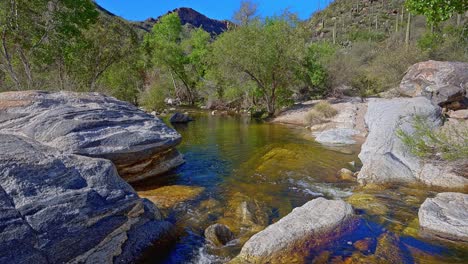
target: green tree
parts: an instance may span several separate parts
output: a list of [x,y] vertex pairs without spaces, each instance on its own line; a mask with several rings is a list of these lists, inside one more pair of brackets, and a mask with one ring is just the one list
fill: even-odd
[[224,72],[224,76],[238,73],[242,73],[256,84],[253,96],[265,106],[269,115],[274,115],[278,107],[288,103],[291,93],[292,88],[298,83],[297,74],[297,68],[301,67],[304,54],[305,54],[305,41],[297,29],[297,21],[287,16],[277,18],[267,19],[263,22],[257,21],[227,32],[220,36],[217,41],[213,44],[212,65],[220,70]]
[[1,43],[0,56],[0,69],[7,74],[12,85],[17,90],[26,88],[30,89],[37,88],[39,84],[35,73],[46,71],[52,62],[64,56],[63,52],[67,50],[81,34],[81,32],[96,21],[98,14],[92,0],[65,0],[61,1],[39,0],[11,0],[9,1],[0,1],[0,38]]
[[[183,30],[180,19],[177,13],[172,13],[161,18],[160,22],[154,26],[151,34],[146,36],[144,45],[149,53],[155,66],[162,68],[168,71],[173,79],[174,86],[176,86],[175,78],[183,83],[184,90],[186,99],[190,104],[194,104],[197,97],[196,89],[202,79],[206,69],[204,65],[204,58],[207,52],[208,46],[210,39],[209,34],[201,29],[196,29],[190,32],[189,36],[186,40],[182,36]],[[180,95],[177,90],[176,93]]]
[[435,25],[450,18],[455,14],[461,14],[468,10],[468,2],[465,0],[449,0],[451,1],[443,0],[406,0],[406,7],[412,12],[416,14],[424,15],[427,19],[430,24]]
[[[112,69],[115,73],[120,72],[120,77],[115,76],[114,81],[118,78],[134,78],[130,76],[131,72],[124,73],[121,69],[125,68],[129,70],[137,64],[135,57],[138,50],[137,35],[131,26],[117,19],[101,16],[98,23],[88,30],[84,32],[83,37],[66,58],[66,63],[69,70],[78,83],[80,90],[91,91],[97,91],[99,82],[105,73]],[[118,64],[120,69],[113,67]]]

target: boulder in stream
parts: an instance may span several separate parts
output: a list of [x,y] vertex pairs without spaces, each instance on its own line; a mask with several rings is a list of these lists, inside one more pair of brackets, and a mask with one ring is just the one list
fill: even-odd
[[218,224],[214,224],[206,228],[204,232],[205,238],[209,241],[214,245],[219,247],[222,246],[226,245],[227,243],[231,241],[235,238],[233,233],[231,231],[226,225]]
[[128,263],[136,260],[145,248],[152,246],[154,242],[169,235],[172,225],[162,220],[159,210],[147,200],[139,198],[133,189],[117,173],[115,166],[108,160],[64,153],[59,150],[44,145],[30,138],[16,135],[0,134],[0,221],[0,263]]
[[468,194],[448,192],[446,193],[439,193],[433,198],[428,198],[421,206],[418,213],[419,219],[420,229],[426,233],[451,240],[468,242]]
[[171,117],[169,121],[172,123],[187,123],[193,121],[193,119],[189,116],[186,114],[181,113],[177,112],[171,116]]
[[306,257],[309,247],[324,244],[336,238],[353,227],[354,213],[352,206],[341,200],[329,200],[322,198],[317,198],[307,203],[301,207],[296,208],[289,214],[260,232],[251,237],[245,244],[242,249],[240,254],[233,261],[233,263],[287,263],[288,260]]
[[168,127],[159,119],[142,111],[131,104],[97,93],[26,91],[22,92],[10,92],[0,93],[0,133],[17,134],[25,136],[66,153],[109,159],[117,166],[120,175],[129,182],[140,180],[163,173],[183,163],[183,156],[174,148],[181,142],[181,136],[173,129]]

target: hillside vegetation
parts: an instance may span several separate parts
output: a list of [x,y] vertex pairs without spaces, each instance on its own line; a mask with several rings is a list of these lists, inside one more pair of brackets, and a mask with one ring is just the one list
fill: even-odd
[[153,110],[164,109],[166,98],[179,99],[183,104],[202,105],[212,108],[245,108],[266,116],[273,115],[296,100],[346,95],[371,96],[396,87],[407,68],[417,62],[430,59],[468,61],[468,27],[465,2],[460,0],[445,4],[435,12],[422,0],[391,0],[337,0],[305,21],[298,20],[296,15],[288,12],[276,17],[262,18],[257,13],[257,4],[245,0],[233,16],[235,24],[225,21],[212,20],[189,8],[176,9],[161,17],[140,22],[130,22],[116,16],[88,0],[62,2],[13,0],[0,2],[0,30],[1,34],[0,65],[0,91],[34,89],[88,91],[102,92]]

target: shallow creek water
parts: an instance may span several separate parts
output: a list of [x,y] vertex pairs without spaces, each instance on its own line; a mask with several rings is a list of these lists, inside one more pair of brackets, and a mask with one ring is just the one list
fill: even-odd
[[[422,236],[418,231],[417,214],[419,206],[428,197],[434,196],[435,192],[419,186],[389,186],[385,188],[362,188],[356,182],[340,180],[336,173],[342,168],[352,168],[349,162],[358,161],[359,145],[340,148],[323,146],[313,141],[305,129],[255,121],[246,116],[213,116],[206,113],[190,113],[197,120],[186,125],[175,126],[184,139],[178,148],[185,157],[186,163],[170,173],[133,185],[137,191],[151,191],[161,187],[177,185],[203,187],[201,194],[190,201],[178,203],[171,209],[164,210],[165,216],[177,225],[178,240],[164,257],[149,255],[141,262],[148,263],[225,263],[238,254],[242,245],[249,237],[308,201],[321,196],[331,199],[344,199],[352,204],[362,219],[357,228],[339,240],[319,249],[311,248],[309,256],[298,262],[315,263],[468,263],[468,247]],[[230,227],[238,239],[222,248],[214,248],[206,244],[203,233],[205,228],[214,223],[223,223]],[[253,212],[247,212],[249,219],[242,218],[239,214],[246,214],[240,209],[243,201],[251,201],[245,206]],[[186,189],[175,189],[169,195],[186,196]],[[384,255],[376,256],[376,247],[397,259],[390,260]],[[385,234],[395,234],[397,239],[382,239]]]

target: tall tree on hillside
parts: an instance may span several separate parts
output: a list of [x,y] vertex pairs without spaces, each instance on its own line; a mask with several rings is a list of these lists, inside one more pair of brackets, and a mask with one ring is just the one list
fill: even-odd
[[239,25],[244,26],[258,18],[258,13],[257,15],[258,9],[258,5],[250,0],[243,0],[239,9],[235,13],[233,17],[234,22]]
[[427,19],[430,24],[435,25],[450,18],[455,14],[462,14],[468,10],[468,1],[464,0],[449,0],[451,1],[443,0],[406,0],[406,7],[412,12],[416,14],[424,15]]
[[296,22],[286,17],[268,19],[263,23],[258,21],[225,33],[213,44],[213,53],[212,55],[213,65],[225,73],[223,75],[234,75],[241,74],[247,77],[256,84],[254,95],[266,108],[269,115],[274,115],[279,106],[283,105],[290,97],[291,93],[291,89],[297,82],[297,68],[301,66],[302,57],[304,56],[306,47],[304,38],[298,33]]
[[17,89],[29,89],[38,88],[35,72],[48,66],[53,61],[63,56],[68,47],[74,44],[74,40],[81,35],[81,31],[96,21],[98,14],[91,0],[60,1],[56,0],[11,0],[7,1],[0,1],[0,70],[7,74],[12,85]]

